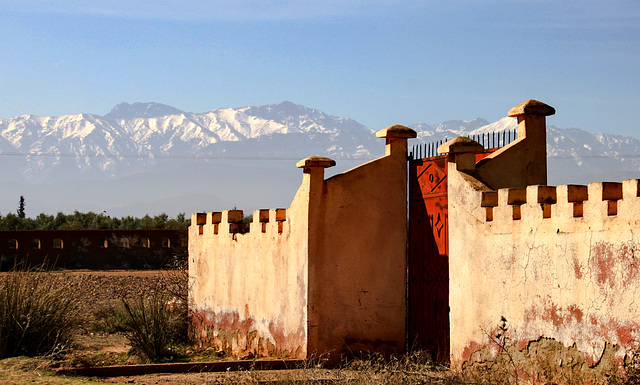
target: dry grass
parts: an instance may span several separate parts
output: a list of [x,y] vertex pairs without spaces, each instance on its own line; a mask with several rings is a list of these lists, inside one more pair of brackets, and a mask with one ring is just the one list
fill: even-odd
[[[176,312],[182,320],[187,320],[187,277],[185,269],[148,272],[49,272],[10,274],[0,274],[0,285],[4,289],[14,286],[14,298],[42,298],[34,303],[56,308],[50,302],[52,298],[75,299],[70,302],[62,302],[62,309],[73,310],[67,313],[53,310],[52,314],[66,314],[70,316],[71,333],[52,333],[54,344],[46,348],[41,343],[33,343],[41,354],[57,353],[55,358],[13,358],[0,360],[0,383],[29,383],[74,384],[88,379],[55,375],[54,369],[85,366],[122,365],[149,361],[132,348],[132,338],[127,339],[121,327],[122,320],[106,320],[110,317],[123,317],[117,310],[124,298],[133,307],[136,301],[153,299],[155,292],[156,300],[151,304],[141,304],[142,308],[162,305],[162,311]],[[523,360],[510,358],[506,353],[519,354],[505,346],[501,353],[458,372],[432,363],[427,355],[421,352],[390,358],[374,355],[344,363],[339,368],[324,368],[320,361],[310,361],[300,368],[276,371],[259,371],[255,370],[219,373],[163,374],[103,379],[93,379],[103,382],[119,383],[181,385],[212,384],[399,384],[536,384],[534,377],[514,374],[523,371]],[[218,359],[213,351],[198,351],[187,343],[179,346],[170,345],[175,358],[180,355],[180,360],[197,361]],[[630,385],[640,383],[640,358],[628,361]],[[575,376],[566,381],[554,383],[582,383],[581,378]],[[610,377],[608,383],[622,382],[620,378]],[[0,303],[12,303],[3,296]],[[26,307],[14,301],[16,309]],[[18,355],[23,350],[12,348]],[[24,337],[21,341],[34,341]],[[73,337],[74,343],[70,343],[69,336]],[[8,306],[0,312],[7,312]],[[38,322],[30,321],[30,326]]]
[[73,333],[82,322],[82,318],[79,311],[80,298],[60,277],[37,271],[13,271],[0,277],[0,335],[0,358],[10,357],[18,355],[57,355],[68,349],[72,340]]

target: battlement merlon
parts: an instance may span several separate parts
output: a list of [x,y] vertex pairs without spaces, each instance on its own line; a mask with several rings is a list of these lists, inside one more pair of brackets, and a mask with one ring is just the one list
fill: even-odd
[[250,226],[250,233],[267,233],[269,228],[271,228],[278,233],[282,233],[284,228],[284,223],[287,219],[287,209],[283,208],[279,208],[275,209],[258,209],[253,211],[253,220]]
[[407,150],[407,139],[417,137],[416,131],[405,126],[399,125],[393,125],[380,130],[376,132],[376,138],[386,138],[385,155],[390,155],[403,154],[406,158]]

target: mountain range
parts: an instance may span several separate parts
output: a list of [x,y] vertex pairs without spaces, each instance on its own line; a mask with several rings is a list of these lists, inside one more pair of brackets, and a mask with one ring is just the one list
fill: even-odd
[[[318,110],[288,102],[271,105],[216,109],[205,113],[191,113],[158,103],[121,103],[104,116],[82,113],[71,115],[44,117],[25,115],[0,120],[0,184],[0,214],[16,210],[20,194],[26,197],[27,215],[34,216],[40,212],[105,211],[112,216],[136,215],[221,210],[235,207],[251,210],[256,208],[288,206],[301,180],[301,173],[295,166],[295,161],[311,155],[324,155],[337,160],[338,166],[327,171],[328,176],[384,154],[384,143],[375,137],[374,130],[351,119],[333,116]],[[580,183],[602,180],[618,180],[640,177],[640,141],[634,137],[604,134],[593,134],[576,128],[564,129],[548,126],[549,184]],[[418,132],[418,138],[411,141],[410,145],[466,135],[511,130],[516,127],[515,119],[507,117],[492,123],[480,118],[468,121],[454,120],[436,124],[417,123],[408,125]]]

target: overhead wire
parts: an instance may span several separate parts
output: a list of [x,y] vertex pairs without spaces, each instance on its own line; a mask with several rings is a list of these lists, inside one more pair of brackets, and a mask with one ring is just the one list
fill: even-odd
[[[0,152],[0,156],[31,157],[78,158],[92,158],[115,159],[165,159],[188,160],[248,160],[299,161],[300,157],[275,157],[267,156],[263,157],[249,156],[234,156],[212,155],[168,155],[146,154],[75,154],[53,153],[36,153]],[[335,160],[371,160],[376,159],[371,157],[353,158],[332,158]]]

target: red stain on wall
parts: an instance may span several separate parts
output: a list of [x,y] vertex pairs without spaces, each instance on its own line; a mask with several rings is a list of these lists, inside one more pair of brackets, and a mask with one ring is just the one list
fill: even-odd
[[[300,357],[306,344],[306,335],[303,327],[296,331],[287,333],[283,325],[273,321],[268,324],[269,335],[258,334],[259,326],[252,317],[241,317],[238,311],[216,312],[209,310],[197,310],[193,312],[192,321],[199,336],[203,338],[202,342],[224,347],[239,346],[243,353],[249,356],[261,355],[269,355],[273,356],[284,355]],[[233,343],[246,340],[241,346]],[[268,342],[272,339],[275,344]],[[249,306],[244,306],[246,311]]]
[[535,306],[528,309],[525,313],[524,321],[525,327],[530,324],[534,324],[540,321],[551,322],[556,328],[571,323],[578,323],[582,321],[584,314],[582,310],[575,305],[571,305],[565,309],[548,300],[547,299],[547,304],[541,309]]
[[[636,281],[640,278],[640,262],[635,254],[640,245],[630,241],[624,244],[618,245],[604,242],[600,242],[593,245],[591,249],[591,259],[590,263],[594,266],[596,281],[601,287],[607,285],[610,289],[615,286],[624,287]],[[616,276],[617,271],[621,272]]]
[[544,320],[551,321],[553,325],[557,327],[563,324],[564,322],[563,316],[560,313],[562,309],[552,302],[548,307],[544,309],[541,315]]
[[578,280],[583,278],[583,274],[582,269],[578,260],[577,260],[574,255],[573,262],[573,267],[575,276]]
[[517,342],[517,348],[520,352],[521,351],[529,346],[530,342],[532,342],[532,340],[528,339],[522,339]]
[[212,327],[216,329],[241,331],[245,332],[251,330],[254,324],[254,320],[250,318],[240,318],[238,311],[230,312],[216,313],[210,310],[199,310],[194,312],[192,319],[192,321],[196,327]]
[[465,362],[470,360],[472,354],[486,346],[475,341],[470,341],[467,345],[463,350],[462,357],[462,361]]
[[631,343],[635,341],[633,334],[638,332],[639,328],[637,324],[629,325],[631,324],[621,324],[616,322],[612,319],[610,322],[610,326],[615,332],[619,342],[622,346],[629,347]]
[[579,308],[575,305],[571,305],[567,307],[567,311],[568,311],[570,315],[569,317],[575,319],[576,322],[581,323],[583,319],[584,315],[584,312]]
[[595,266],[596,280],[599,285],[603,286],[607,285],[612,288],[615,283],[615,273],[614,269],[616,260],[614,256],[611,244],[601,242],[592,246],[591,251],[593,262]]
[[270,322],[268,328],[275,341],[277,346],[281,346],[284,345],[285,341],[285,334],[284,329],[281,324],[280,326],[274,322]]
[[632,242],[628,242],[622,246],[617,254],[617,257],[620,258],[623,265],[623,285],[627,286],[637,280],[640,274],[640,262],[636,256],[635,257],[635,252],[638,247],[638,245]]

